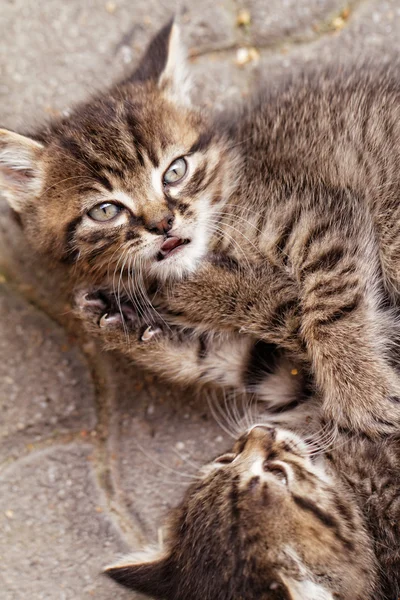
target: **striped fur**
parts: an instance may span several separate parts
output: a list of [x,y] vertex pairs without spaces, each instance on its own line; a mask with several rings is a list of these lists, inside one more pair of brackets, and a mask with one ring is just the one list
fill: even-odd
[[[263,425],[254,427],[240,437],[230,453],[217,458],[200,472],[200,479],[189,487],[181,503],[170,517],[166,531],[165,546],[157,552],[149,551],[146,556],[132,555],[107,568],[106,573],[118,582],[134,590],[165,600],[369,600],[397,599],[400,572],[399,539],[395,538],[399,514],[398,503],[393,505],[399,489],[398,461],[400,456],[398,440],[391,447],[382,443],[379,449],[370,441],[361,437],[344,438],[326,462],[317,464],[309,456],[309,449],[301,438],[283,429]],[[382,467],[394,472],[387,490],[382,489],[388,483],[381,473]],[[370,485],[378,486],[380,498],[371,496]],[[382,504],[385,497],[384,507],[393,507],[390,521]]]
[[[179,323],[203,332],[239,332],[281,347],[312,371],[327,417],[339,425],[374,435],[395,431],[400,423],[400,380],[390,361],[391,342],[398,335],[396,313],[399,289],[400,223],[400,89],[397,66],[359,65],[351,70],[341,64],[329,72],[306,73],[277,83],[274,91],[265,90],[237,112],[213,122],[188,106],[188,80],[175,25],[169,24],[155,37],[134,76],[76,109],[69,117],[56,121],[30,139],[3,130],[0,135],[0,181],[12,207],[18,212],[31,242],[57,259],[73,263],[73,273],[94,284],[133,294],[153,279],[168,283],[166,296],[154,300]],[[112,221],[99,224],[88,213],[103,201],[115,203],[119,213]],[[177,158],[185,159],[188,172],[174,185],[165,184],[165,173]],[[170,236],[182,241],[178,250],[165,255],[161,249]],[[211,253],[229,257],[224,263],[210,259]]]
[[212,332],[203,334],[189,327],[180,327],[162,319],[168,319],[168,315],[162,313],[157,315],[157,320],[152,319],[143,305],[143,299],[136,298],[134,307],[129,297],[121,296],[118,302],[116,297],[105,290],[92,292],[85,289],[77,293],[75,301],[75,312],[90,335],[100,337],[105,348],[122,352],[138,364],[151,370],[167,380],[186,386],[201,388],[225,389],[228,393],[250,394],[257,397],[269,413],[283,414],[287,422],[289,412],[307,402],[315,390],[308,372],[281,351],[276,346],[227,332]]

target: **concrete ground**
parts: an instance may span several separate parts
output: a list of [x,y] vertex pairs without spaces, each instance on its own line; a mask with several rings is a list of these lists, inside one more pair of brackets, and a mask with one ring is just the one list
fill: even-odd
[[[17,225],[12,221],[4,201],[0,199],[0,412],[0,599],[68,600],[124,598],[133,597],[100,575],[102,567],[123,552],[139,547],[145,540],[156,541],[165,512],[177,501],[197,465],[226,446],[228,438],[214,421],[205,400],[165,385],[113,354],[101,352],[93,341],[85,339],[70,316],[67,277],[31,254]],[[400,49],[400,0],[361,0],[348,3],[338,0],[189,0],[184,5],[184,32],[191,55],[192,68],[199,84],[196,97],[203,103],[220,109],[245,96],[261,79],[270,86],[278,74],[310,61],[329,63],[341,56],[350,61],[362,55],[389,61]],[[3,0],[1,4],[0,124],[20,131],[63,111],[133,68],[147,40],[176,10],[176,0],[47,0]]]

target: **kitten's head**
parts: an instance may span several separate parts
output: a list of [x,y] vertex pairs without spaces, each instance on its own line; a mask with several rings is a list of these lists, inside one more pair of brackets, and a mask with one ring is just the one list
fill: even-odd
[[239,439],[230,453],[218,458],[202,470],[200,480],[189,488],[183,501],[171,519],[165,547],[162,551],[128,557],[105,572],[121,584],[154,597],[171,600],[372,600],[376,572],[374,556],[358,510],[350,493],[323,465],[313,463],[302,440],[288,431],[257,425]]
[[211,219],[226,201],[230,186],[229,167],[234,157],[223,138],[210,128],[199,112],[191,108],[188,97],[189,81],[177,25],[171,22],[160,31],[150,44],[136,72],[129,78],[106,93],[79,107],[68,117],[54,122],[43,132],[31,138],[0,129],[0,187],[12,207],[19,215],[31,243],[55,258],[75,263],[75,271],[91,275],[97,281],[123,269],[127,272],[142,266],[145,272],[163,279],[192,271],[206,252],[212,229]]

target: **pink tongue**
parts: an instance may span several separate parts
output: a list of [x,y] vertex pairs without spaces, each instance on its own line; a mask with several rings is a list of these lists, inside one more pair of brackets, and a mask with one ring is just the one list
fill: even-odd
[[169,238],[162,244],[161,249],[163,251],[168,252],[172,250],[178,246],[182,244],[182,240],[180,238],[176,237],[173,237]]

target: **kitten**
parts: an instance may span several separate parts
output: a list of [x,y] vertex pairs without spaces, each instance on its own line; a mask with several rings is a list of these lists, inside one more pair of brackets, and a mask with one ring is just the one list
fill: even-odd
[[324,457],[313,455],[313,449],[300,436],[281,428],[258,424],[239,437],[231,452],[217,458],[200,471],[198,480],[189,487],[181,503],[170,516],[163,548],[146,550],[123,559],[106,569],[106,573],[118,582],[134,590],[165,600],[345,600],[397,600],[400,590],[400,539],[399,535],[400,445],[398,438],[375,442],[360,434],[340,433],[333,450]]
[[[166,600],[238,600],[397,600],[400,593],[399,491],[400,487],[400,443],[398,437],[377,441],[336,428],[334,437],[325,426],[320,430],[320,400],[312,394],[309,380],[296,369],[280,351],[237,335],[211,337],[201,342],[195,333],[172,326],[170,330],[160,323],[159,331],[123,301],[121,307],[129,337],[128,350],[138,359],[148,353],[152,356],[155,370],[163,369],[170,358],[172,376],[184,382],[196,380],[245,390],[247,382],[252,381],[258,398],[269,400],[267,417],[257,420],[261,425],[240,436],[232,451],[218,458],[199,472],[201,479],[192,485],[170,519],[165,547],[158,550],[150,549],[123,559],[105,571],[116,581],[133,589]],[[86,327],[94,334],[100,330],[112,348],[119,332],[123,333],[121,312],[116,309],[114,297],[81,295],[78,303]],[[254,421],[255,415],[250,413],[242,419],[245,424]],[[273,389],[278,391],[274,402],[270,396]]]
[[[283,83],[277,92],[264,92],[237,113],[211,123],[188,105],[188,78],[176,25],[169,24],[156,36],[133,76],[30,138],[2,130],[0,138],[1,185],[12,207],[18,212],[31,243],[60,260],[69,261],[87,282],[128,290],[141,288],[145,277],[174,282],[158,302],[185,325],[208,331],[242,332],[285,349],[311,368],[322,397],[325,416],[343,426],[373,434],[392,432],[400,421],[400,380],[389,361],[390,335],[396,327],[395,315],[382,302],[385,296],[397,304],[399,284],[400,92],[396,67],[372,70],[362,68],[304,75]],[[209,252],[223,252],[230,260],[223,262],[209,260]]]

